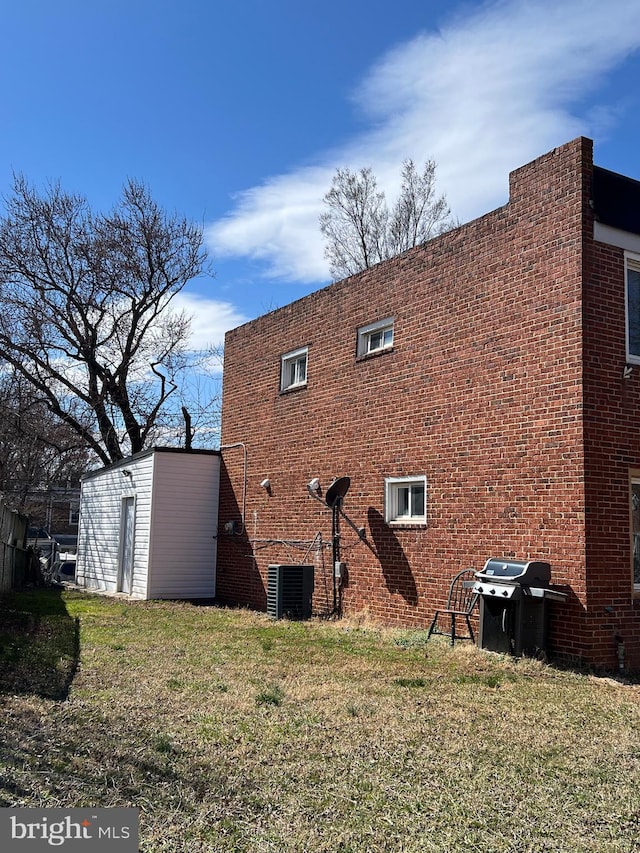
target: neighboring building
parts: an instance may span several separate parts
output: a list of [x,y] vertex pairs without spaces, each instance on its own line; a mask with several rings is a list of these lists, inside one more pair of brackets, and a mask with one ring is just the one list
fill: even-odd
[[108,592],[120,592],[138,599],[164,598],[175,599],[214,598],[216,589],[216,549],[220,456],[217,451],[153,448],[87,475],[82,480],[81,489],[76,582],[81,586]]
[[40,527],[53,534],[75,535],[77,533],[80,490],[79,482],[75,482],[62,485],[51,485],[26,489],[19,492],[8,492],[4,495],[13,505],[19,507],[20,511],[29,516],[31,527]]
[[316,562],[315,611],[331,611],[331,513],[310,495],[306,485],[317,477],[325,490],[335,476],[352,478],[343,509],[356,526],[366,528],[365,542],[342,520],[340,546],[346,570],[338,598],[344,613],[363,612],[384,623],[427,628],[435,609],[443,604],[451,575],[468,565],[480,570],[489,556],[550,561],[553,584],[569,595],[566,604],[553,604],[550,650],[594,665],[618,666],[617,650],[623,641],[627,666],[640,670],[640,183],[592,166],[592,142],[581,137],[512,172],[507,205],[412,250],[227,333],[223,389],[220,521],[217,598],[264,609],[269,563]]

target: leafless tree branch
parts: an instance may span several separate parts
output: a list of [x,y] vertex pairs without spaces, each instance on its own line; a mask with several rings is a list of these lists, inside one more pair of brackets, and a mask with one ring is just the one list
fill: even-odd
[[413,160],[403,162],[401,193],[390,212],[383,193],[378,191],[376,178],[370,168],[364,168],[355,173],[346,168],[336,170],[331,188],[324,198],[326,210],[320,215],[320,228],[325,240],[325,257],[329,260],[331,275],[336,279],[351,275],[426,241],[453,227],[449,207],[444,196],[437,197],[435,191],[435,163],[431,160],[426,161],[422,174],[417,173]]
[[175,378],[185,365],[189,318],[168,310],[172,300],[189,281],[205,271],[206,258],[201,228],[161,209],[141,182],[130,181],[124,186],[119,203],[109,214],[95,214],[83,197],[65,192],[55,183],[41,194],[18,175],[0,223],[0,356],[25,378],[54,415],[78,435],[105,464],[142,449],[176,383]]

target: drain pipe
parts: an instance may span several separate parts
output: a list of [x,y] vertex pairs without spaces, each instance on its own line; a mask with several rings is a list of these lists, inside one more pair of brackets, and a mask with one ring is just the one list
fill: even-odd
[[306,485],[310,496],[322,503],[325,508],[330,508],[332,515],[332,578],[333,606],[332,613],[341,616],[341,590],[343,565],[340,559],[340,539],[339,520],[341,513],[342,497],[338,497],[330,504],[321,496],[318,477],[314,479]]
[[244,533],[245,529],[246,506],[247,486],[247,466],[248,462],[247,455],[247,449],[245,443],[241,442],[237,442],[219,446],[219,451],[242,448],[244,460],[243,475],[243,488],[242,505],[241,518],[242,528],[241,533]]
[[342,572],[340,556],[340,530],[339,523],[341,498],[339,498],[331,509],[332,513],[332,557],[333,573],[333,612],[341,616],[341,594],[340,601],[338,595],[342,580]]

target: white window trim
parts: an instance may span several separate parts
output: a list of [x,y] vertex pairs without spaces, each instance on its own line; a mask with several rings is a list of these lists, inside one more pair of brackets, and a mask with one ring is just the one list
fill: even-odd
[[[399,477],[391,477],[385,479],[385,522],[393,526],[424,526],[427,522],[427,481],[426,476],[422,475],[417,476]],[[422,486],[424,493],[424,512],[420,515],[399,516],[398,512],[397,499],[399,488],[417,485]]]
[[[384,319],[358,328],[357,337],[357,357],[361,358],[391,350],[393,347],[394,317],[388,317]],[[384,332],[390,330],[392,334],[392,338],[390,342],[381,346],[372,349],[370,346],[371,337],[378,332]]]
[[624,274],[625,278],[625,333],[626,359],[628,364],[640,364],[640,353],[632,354],[630,351],[630,336],[629,332],[630,328],[629,305],[629,293],[628,272],[630,268],[640,273],[640,255],[628,252],[625,252],[624,256],[625,264]]
[[[280,390],[282,392],[307,386],[308,364],[308,347],[303,347],[284,354],[281,357]],[[295,363],[301,360],[304,357],[305,363],[305,373],[304,380],[287,381],[288,368]]]

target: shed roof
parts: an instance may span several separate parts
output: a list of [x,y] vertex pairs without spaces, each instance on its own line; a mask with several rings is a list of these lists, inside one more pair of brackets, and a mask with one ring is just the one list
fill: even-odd
[[109,465],[84,474],[81,478],[82,481],[98,476],[105,472],[114,470],[125,467],[133,462],[140,460],[155,453],[166,453],[179,454],[187,456],[201,455],[214,456],[220,456],[221,454],[219,450],[199,448],[182,448],[166,446],[153,446]]

